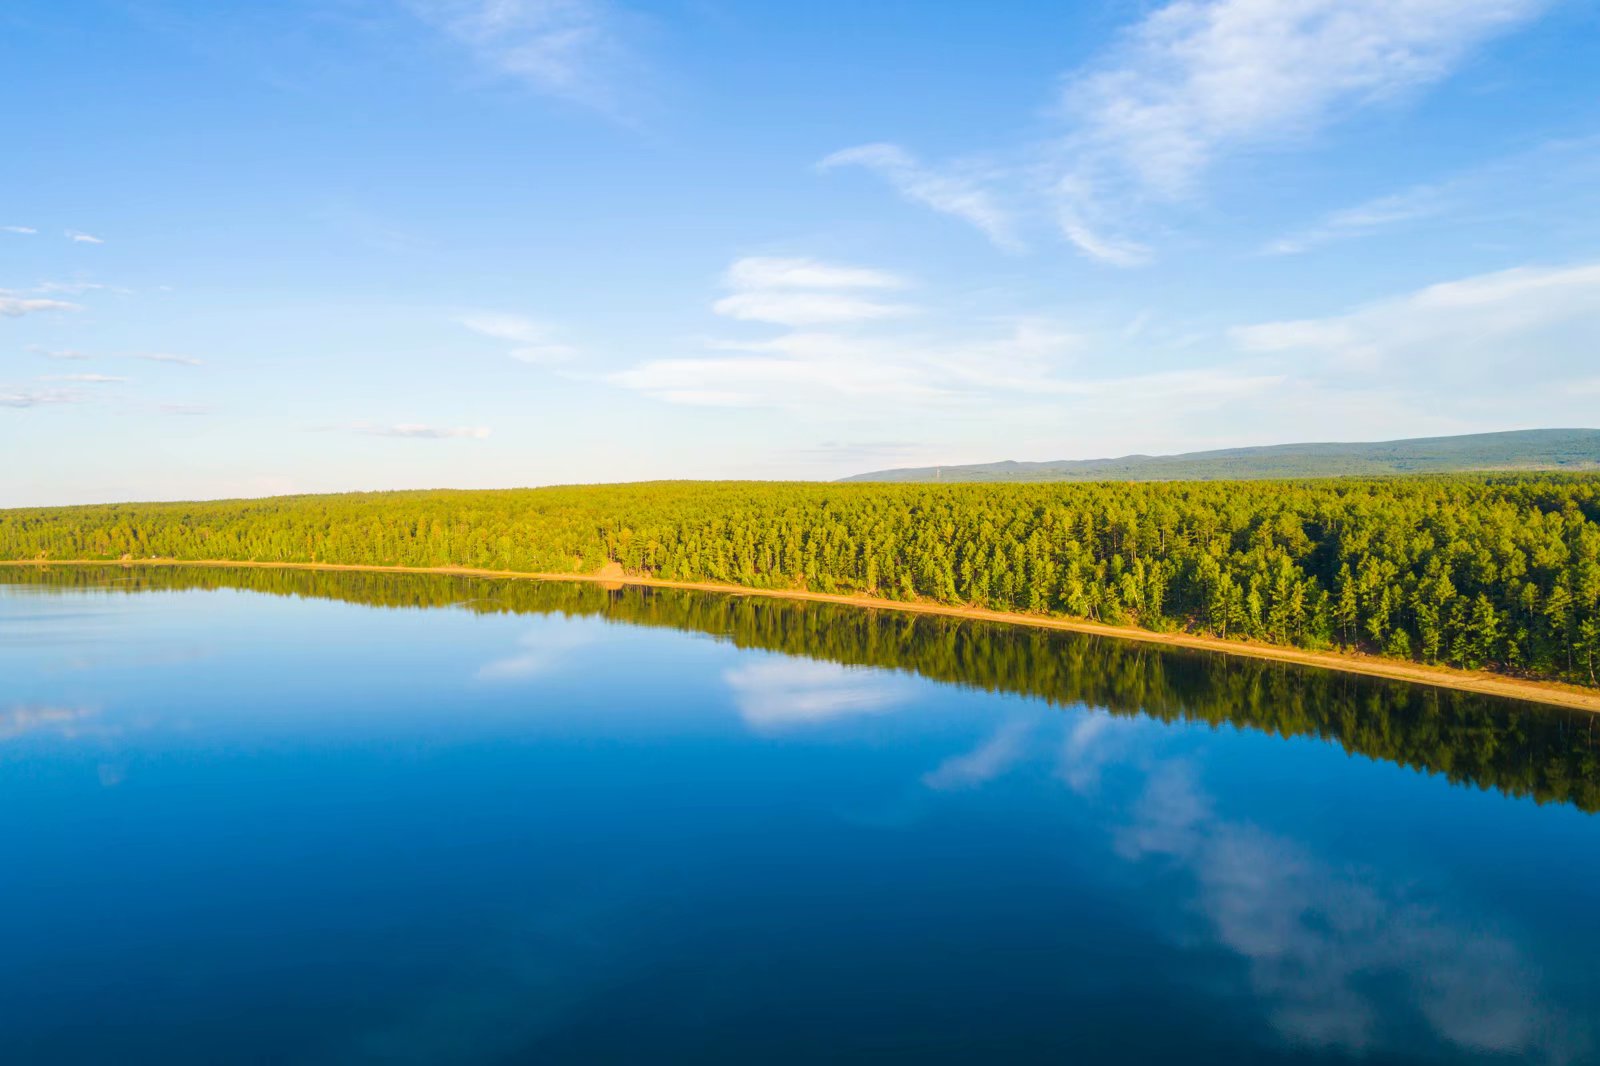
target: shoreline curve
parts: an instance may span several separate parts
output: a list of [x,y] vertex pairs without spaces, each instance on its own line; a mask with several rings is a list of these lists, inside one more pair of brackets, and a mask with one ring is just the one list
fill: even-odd
[[1600,692],[1558,682],[1526,679],[1479,671],[1391,660],[1359,653],[1321,652],[1186,633],[1167,633],[1076,619],[923,602],[890,600],[873,596],[816,592],[802,589],[766,589],[711,582],[681,581],[623,574],[613,569],[592,573],[542,573],[462,567],[415,567],[357,564],[150,558],[123,560],[0,560],[0,567],[191,567],[450,575],[485,578],[643,586],[806,602],[822,602],[878,610],[943,616],[1088,634],[1177,648],[1254,658],[1600,713]]

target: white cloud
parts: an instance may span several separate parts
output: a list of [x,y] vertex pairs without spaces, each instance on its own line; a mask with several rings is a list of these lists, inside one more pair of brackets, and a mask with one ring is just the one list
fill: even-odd
[[1304,0],[1298,3],[1264,3],[1259,0],[1176,0],[1146,16],[1104,59],[1069,79],[1062,92],[1060,109],[1069,126],[1056,151],[1064,166],[1055,192],[1063,234],[1085,253],[1108,262],[1130,264],[1135,258],[1103,254],[1132,243],[1118,232],[1144,201],[1170,202],[1192,195],[1206,171],[1227,152],[1243,147],[1301,141],[1341,115],[1445,78],[1477,44],[1534,16],[1546,5],[1542,0]]
[[1097,167],[1120,172],[1146,191],[1168,198],[1185,195],[1213,162],[1228,149],[1260,142],[1302,138],[1342,113],[1445,78],[1476,45],[1531,18],[1547,5],[1541,0],[1304,0],[1294,3],[1266,3],[1261,0],[1177,0],[1149,14],[1105,59],[1069,80],[1062,93],[1062,110],[1074,125],[1071,148],[1094,156]]
[[389,425],[376,425],[368,423],[358,423],[351,427],[360,433],[378,436],[417,439],[487,439],[493,431],[486,427],[440,427],[414,423],[405,423]]
[[[774,407],[819,413],[846,401],[863,402],[892,400],[922,404],[952,398],[946,388],[927,384],[909,363],[882,360],[870,346],[857,349],[865,358],[836,357],[806,358],[743,356],[652,360],[607,377],[615,385],[642,391],[670,403],[700,406]],[[790,335],[792,340],[839,340],[828,335]]]
[[410,0],[409,6],[416,15],[468,48],[480,63],[499,74],[510,77],[544,93],[609,112],[617,106],[618,80],[629,61],[613,8],[602,0]]
[[1600,199],[1600,137],[1549,140],[1529,149],[1431,181],[1372,198],[1330,213],[1315,223],[1269,241],[1262,249],[1264,255],[1300,254],[1331,243],[1362,238],[1403,227],[1446,220],[1455,232],[1477,223],[1487,223],[1502,233],[1507,227],[1544,229],[1568,226],[1570,217],[1592,215]]
[[910,285],[906,279],[882,270],[826,263],[812,258],[746,257],[734,261],[725,277],[728,287],[736,290],[803,289],[903,289]]
[[[1256,398],[1284,383],[1283,374],[1235,366],[1167,370],[1109,377],[1067,373],[1092,347],[1086,338],[1048,318],[979,319],[968,322],[940,322],[918,330],[891,322],[910,310],[865,300],[851,292],[808,291],[784,285],[826,281],[853,286],[903,284],[904,280],[862,267],[841,267],[809,260],[739,262],[728,273],[742,284],[776,283],[721,298],[713,309],[724,316],[788,327],[762,339],[710,339],[698,354],[652,359],[606,376],[608,382],[678,405],[783,409],[809,419],[881,425],[888,411],[901,418],[1002,417],[1023,408],[1051,411],[1050,420],[1084,426],[1116,418],[1130,423],[1169,416],[1173,406],[1200,416],[1232,401]],[[1094,365],[1116,365],[1101,353]]]
[[866,321],[901,317],[915,313],[916,309],[907,305],[885,303],[837,293],[817,292],[753,291],[735,293],[718,300],[712,307],[717,314],[733,319],[796,326]]
[[1016,234],[1013,219],[997,202],[994,193],[984,186],[992,176],[979,172],[965,172],[957,168],[941,169],[924,165],[902,147],[892,144],[874,143],[841,150],[826,157],[818,165],[819,169],[828,170],[844,166],[859,166],[878,174],[906,199],[965,221],[979,229],[997,246],[1008,251],[1022,251],[1024,246]]
[[5,232],[22,235],[32,235],[37,233],[37,229],[27,226],[7,225],[5,226],[0,226],[0,232]]
[[33,390],[7,390],[0,387],[0,407],[21,408],[29,408],[37,406],[74,403],[82,399],[77,393],[58,390],[39,391]]
[[856,266],[835,264],[808,258],[745,257],[735,261],[725,274],[725,284],[736,291],[714,302],[713,312],[731,319],[794,326],[864,322],[906,316],[919,310],[908,305],[883,302],[854,294],[853,289],[901,289],[909,286],[905,278],[884,271]]
[[1263,250],[1266,254],[1281,255],[1299,254],[1331,242],[1359,237],[1400,224],[1440,215],[1449,209],[1451,202],[1445,190],[1439,187],[1425,185],[1397,193],[1375,198],[1354,206],[1333,212],[1314,226],[1274,240]]
[[767,341],[718,344],[723,354],[692,358],[651,360],[607,377],[613,384],[646,392],[672,404],[785,408],[809,417],[843,418],[853,416],[880,418],[887,405],[903,414],[985,413],[992,415],[1020,404],[1056,403],[1060,418],[1076,413],[1078,420],[1160,415],[1176,404],[1199,413],[1226,401],[1257,397],[1283,383],[1283,375],[1227,366],[1108,377],[1069,376],[1062,371],[1080,343],[1073,334],[1025,322],[1002,326],[994,335],[962,342],[941,336],[858,335],[817,331],[793,331]]
[[886,271],[805,258],[747,257],[736,260],[725,273],[725,284],[735,292],[714,302],[713,309],[719,315],[737,320],[796,326],[849,323],[903,317],[919,310],[908,305],[883,302],[854,294],[853,289],[899,290],[908,287],[908,280]]
[[[75,280],[60,282],[43,282],[33,288],[33,292],[48,294],[64,293],[69,294],[78,294],[107,289],[111,287],[103,283]],[[118,290],[124,292],[128,290]]]
[[9,317],[20,317],[27,314],[51,311],[82,311],[81,305],[59,300],[16,296],[0,289],[0,316]]
[[460,319],[460,323],[468,329],[483,336],[513,342],[516,346],[508,352],[513,358],[530,363],[551,363],[569,360],[577,354],[572,346],[552,340],[552,329],[545,324],[524,316],[498,312],[475,312]]
[[1063,235],[1085,255],[1113,266],[1132,267],[1142,265],[1151,259],[1151,251],[1147,245],[1130,239],[1110,236],[1094,229],[1084,220],[1081,209],[1065,197],[1057,206],[1056,213],[1057,223]]
[[911,685],[904,678],[880,671],[800,658],[777,658],[760,660],[725,672],[723,678],[731,690],[740,715],[753,730],[770,731],[822,723],[842,718],[883,713],[896,709],[912,697]]
[[75,243],[82,243],[99,245],[105,243],[102,239],[87,233],[75,230],[67,230],[64,235],[71,241]]
[[51,349],[38,345],[30,345],[28,350],[55,360],[85,360],[90,358],[90,354],[74,349]]
[[170,353],[157,352],[153,353],[138,353],[133,358],[154,362],[194,367],[198,367],[204,365],[203,361],[193,357]]
[[[1387,102],[1444,79],[1479,45],[1532,19],[1549,6],[1549,0],[1173,0],[1147,14],[1098,58],[1065,78],[1053,111],[1056,132],[1046,140],[1012,147],[999,163],[925,165],[899,145],[880,143],[845,149],[822,160],[821,168],[860,165],[881,175],[906,198],[972,223],[1003,248],[1019,249],[1018,218],[1045,215],[1066,240],[1092,259],[1127,268],[1150,260],[1147,212],[1192,198],[1215,163],[1242,149],[1301,143],[1350,113]],[[1332,221],[1336,230],[1372,224],[1354,216]],[[1407,204],[1373,204],[1371,210],[1399,211]]]
[[85,383],[126,383],[129,378],[95,373],[72,373],[74,374],[54,375],[49,376],[44,380],[52,380]]
[[1521,267],[1439,284],[1331,317],[1278,321],[1238,327],[1229,332],[1234,343],[1246,351],[1299,357],[1302,366],[1314,370],[1318,364],[1331,371],[1382,370],[1387,376],[1420,376],[1432,379],[1438,369],[1447,367],[1457,379],[1483,384],[1483,373],[1493,371],[1548,381],[1592,368],[1594,338],[1600,328],[1600,263],[1564,267]]

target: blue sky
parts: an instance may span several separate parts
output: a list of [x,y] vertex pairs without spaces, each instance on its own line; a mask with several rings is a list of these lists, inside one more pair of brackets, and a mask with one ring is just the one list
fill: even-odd
[[270,4],[13,0],[0,9],[0,107],[6,144],[0,198],[0,505],[438,486],[499,486],[672,477],[830,478],[881,466],[1097,456],[1313,439],[1353,440],[1600,422],[1600,11],[1595,0],[1221,0],[1163,3],[756,3],[749,0],[292,0]]

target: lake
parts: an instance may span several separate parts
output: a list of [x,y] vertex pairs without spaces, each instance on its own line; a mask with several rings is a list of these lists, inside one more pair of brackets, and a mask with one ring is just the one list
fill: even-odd
[[696,1062],[1596,1062],[1600,1053],[1600,731],[1591,715],[1266,662],[940,617],[675,591],[427,576],[91,567],[0,572],[0,1057],[5,1063]]

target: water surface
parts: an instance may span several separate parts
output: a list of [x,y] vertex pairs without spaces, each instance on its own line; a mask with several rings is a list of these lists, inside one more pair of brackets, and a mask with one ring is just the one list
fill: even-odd
[[815,1062],[819,1061],[1586,1062],[1597,1057],[1600,741],[1592,716],[1279,664],[945,618],[674,591],[421,576],[105,567],[0,574],[0,1030],[6,1062]]

